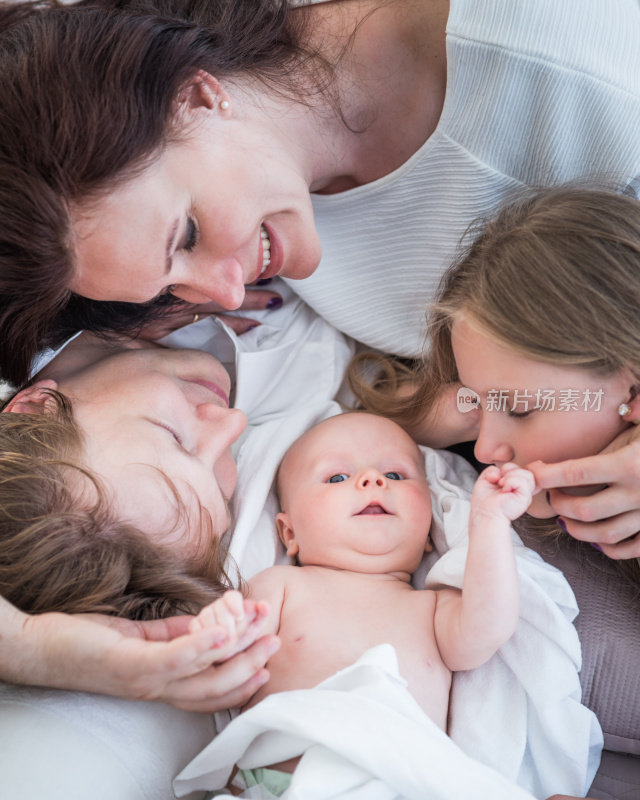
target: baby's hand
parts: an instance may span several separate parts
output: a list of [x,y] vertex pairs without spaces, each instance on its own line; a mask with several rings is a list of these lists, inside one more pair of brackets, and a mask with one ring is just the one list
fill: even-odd
[[240,591],[228,590],[222,597],[202,609],[198,615],[190,622],[189,629],[191,633],[210,627],[218,627],[220,631],[219,645],[220,652],[213,663],[219,663],[226,660],[235,654],[245,649],[259,638],[265,621],[269,612],[269,605],[265,602],[244,598]]
[[506,463],[500,467],[490,466],[481,473],[474,488],[471,501],[474,510],[502,516],[511,521],[515,520],[527,510],[536,491],[535,478],[531,472],[512,463]]

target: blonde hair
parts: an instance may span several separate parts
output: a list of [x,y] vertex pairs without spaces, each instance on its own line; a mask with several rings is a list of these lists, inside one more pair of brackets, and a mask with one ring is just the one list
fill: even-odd
[[[0,413],[0,594],[27,613],[50,611],[109,613],[136,619],[148,619],[195,611],[221,594],[231,584],[223,568],[224,549],[213,536],[202,537],[215,543],[193,558],[180,560],[169,548],[151,540],[147,534],[115,516],[99,479],[81,464],[82,436],[74,421],[69,401],[58,392],[50,392],[57,406],[53,414]],[[93,486],[92,500],[81,499],[74,489],[79,477]]]
[[[459,380],[451,344],[451,328],[460,315],[469,315],[487,336],[528,358],[542,362],[609,374],[627,366],[640,377],[640,204],[635,198],[607,189],[571,185],[531,192],[503,208],[494,218],[477,223],[469,232],[473,242],[443,277],[436,302],[428,318],[429,349],[422,360],[409,367],[384,359],[376,381],[367,383],[364,365],[366,353],[351,366],[352,385],[364,407],[389,415],[408,429],[429,411],[443,385]],[[620,568],[640,583],[640,562],[634,558]],[[413,388],[401,402],[392,394],[405,381]]]
[[[502,209],[494,218],[477,223],[467,234],[474,240],[459,260],[444,274],[435,303],[428,318],[429,349],[422,360],[411,363],[364,354],[353,364],[350,377],[363,404],[408,425],[429,408],[443,385],[459,379],[451,346],[451,325],[463,314],[472,316],[485,334],[529,359],[609,374],[626,365],[640,376],[640,204],[636,199],[604,189],[567,186],[531,192]],[[392,391],[407,380],[416,388],[402,403],[391,396]],[[363,363],[372,359],[379,370],[374,388],[363,373]]]

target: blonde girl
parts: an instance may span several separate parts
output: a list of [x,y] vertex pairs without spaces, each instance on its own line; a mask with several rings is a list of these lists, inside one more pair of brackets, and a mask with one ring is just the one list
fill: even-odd
[[[528,513],[539,518],[557,517],[558,525],[576,538],[592,542],[613,559],[636,559],[640,554],[639,520],[632,509],[640,491],[640,447],[633,424],[640,420],[640,204],[631,197],[599,189],[571,186],[533,193],[504,208],[495,218],[478,226],[479,233],[461,259],[443,276],[439,297],[429,317],[430,350],[417,371],[404,370],[417,389],[399,408],[387,398],[381,401],[422,441],[439,447],[475,438],[475,457],[484,464],[511,461],[531,467],[544,490],[534,500]],[[617,451],[608,465],[619,464],[605,482],[598,473],[609,461],[589,458],[603,451]],[[380,397],[368,393],[364,404],[380,406]],[[471,391],[458,395],[460,385]],[[590,489],[567,489],[589,485]]]

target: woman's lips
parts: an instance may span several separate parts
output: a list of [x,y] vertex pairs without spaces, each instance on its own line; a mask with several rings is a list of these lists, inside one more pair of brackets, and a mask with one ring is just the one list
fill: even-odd
[[273,277],[279,273],[283,265],[283,249],[281,241],[271,226],[266,223],[262,223],[268,235],[271,247],[270,250],[270,263],[262,273],[263,255],[262,242],[259,240],[259,250],[258,267],[254,282],[257,280],[263,280]]

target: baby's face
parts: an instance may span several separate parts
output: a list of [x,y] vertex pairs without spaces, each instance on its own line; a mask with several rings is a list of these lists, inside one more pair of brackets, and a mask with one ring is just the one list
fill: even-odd
[[299,562],[362,572],[412,572],[418,565],[427,546],[431,517],[430,493],[425,474],[423,456],[411,438],[396,424],[383,418],[361,413],[334,416],[314,428],[294,444],[283,462],[279,483],[282,508],[280,530],[290,555],[297,555]]

